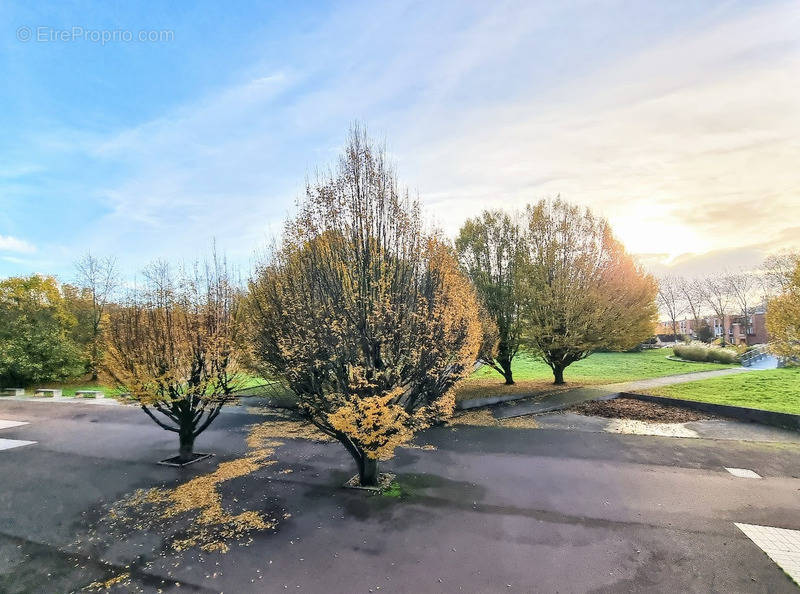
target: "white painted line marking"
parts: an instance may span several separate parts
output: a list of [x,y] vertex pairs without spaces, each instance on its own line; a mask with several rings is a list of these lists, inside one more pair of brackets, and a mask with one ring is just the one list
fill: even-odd
[[10,420],[0,419],[0,429],[3,429],[15,427],[28,424],[28,422],[16,421]]
[[733,475],[742,478],[751,478],[758,479],[763,478],[753,471],[748,469],[738,468],[724,467],[728,472]]
[[782,569],[800,586],[800,530],[794,530],[747,524],[736,523],[734,524],[760,548]]
[[30,445],[38,443],[34,441],[6,439],[0,439],[0,450],[5,450],[23,446]]

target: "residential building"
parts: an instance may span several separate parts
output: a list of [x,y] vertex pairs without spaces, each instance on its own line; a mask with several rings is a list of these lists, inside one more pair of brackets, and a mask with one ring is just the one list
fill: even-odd
[[[740,345],[766,344],[769,340],[766,328],[766,313],[765,309],[758,309],[748,316],[746,322],[743,315],[727,315],[722,319],[715,316],[703,317],[699,323],[705,322],[711,330],[714,338],[724,338],[726,343]],[[694,319],[677,320],[678,334],[693,338],[697,336],[697,325]],[[666,335],[673,335],[672,321],[660,321],[658,326],[656,334]]]

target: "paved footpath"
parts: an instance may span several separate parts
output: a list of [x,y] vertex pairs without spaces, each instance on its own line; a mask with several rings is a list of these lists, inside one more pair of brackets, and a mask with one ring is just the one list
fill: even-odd
[[634,381],[578,388],[552,394],[538,401],[525,403],[514,401],[496,407],[493,412],[495,418],[510,418],[559,410],[592,400],[611,398],[622,392],[629,392],[702,380],[752,371],[748,368],[737,367],[718,370],[695,372]]
[[750,372],[752,368],[740,367],[731,368],[716,370],[695,372],[640,380],[603,385],[602,387],[607,390],[615,390],[618,392],[639,390],[690,382],[730,375]]

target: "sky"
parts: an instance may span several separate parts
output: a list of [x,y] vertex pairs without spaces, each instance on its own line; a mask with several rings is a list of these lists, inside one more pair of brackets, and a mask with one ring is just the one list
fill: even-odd
[[757,265],[767,253],[800,247],[800,2],[711,1],[477,2],[415,2],[3,2],[0,6],[0,265],[0,276],[48,272],[68,282],[74,275],[74,263],[84,252],[115,256],[128,276],[154,259],[192,259],[207,251],[212,241],[243,267],[280,229],[310,175],[334,162],[352,123],[359,120],[379,142],[385,142],[402,181],[418,194],[430,219],[454,237],[464,220],[486,208],[514,208],[555,194],[607,216],[619,239],[654,273],[696,274]]

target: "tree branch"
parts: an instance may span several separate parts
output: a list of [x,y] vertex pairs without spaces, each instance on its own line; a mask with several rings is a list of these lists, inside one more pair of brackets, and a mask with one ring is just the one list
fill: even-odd
[[142,410],[157,424],[164,429],[178,433],[179,429],[168,425],[159,420],[145,405],[141,405]]

